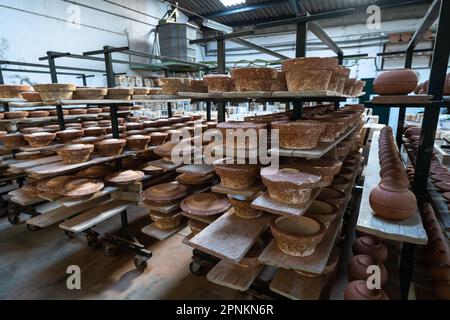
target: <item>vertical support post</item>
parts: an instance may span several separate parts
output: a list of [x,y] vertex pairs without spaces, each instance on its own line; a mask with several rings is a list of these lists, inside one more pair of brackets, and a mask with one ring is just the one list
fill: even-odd
[[[217,72],[220,74],[225,74],[226,68],[226,63],[225,44],[225,40],[223,39],[218,39],[217,42]],[[218,119],[218,123],[224,122],[226,121],[226,117],[225,113],[226,113],[225,103],[223,102],[219,102],[218,104],[217,102]]]
[[122,230],[126,230],[127,229],[129,225],[128,220],[127,211],[125,210],[121,212],[121,226]]
[[225,103],[223,102],[219,102],[218,104],[217,102],[218,119],[218,123],[221,123],[226,121],[225,112]]
[[207,121],[211,121],[211,102],[209,101],[207,102],[206,103],[206,113]]
[[58,83],[57,73],[56,71],[55,58],[52,54],[48,52],[47,54],[48,58],[49,68],[52,83]]
[[305,57],[306,55],[306,46],[307,38],[308,24],[306,23],[298,23],[297,25],[296,38],[296,57]]
[[[402,139],[404,124],[405,117],[406,111],[406,107],[402,105],[399,109],[398,121],[397,125],[396,142],[399,149],[400,151],[401,149]],[[411,69],[412,65],[413,55],[413,50],[408,50],[406,54],[405,64],[405,68],[407,69]]]
[[58,120],[59,127],[61,131],[64,130],[65,130],[65,123],[63,109],[61,105],[57,105],[56,108]]
[[104,52],[105,67],[107,80],[107,84],[109,88],[113,88],[116,86],[115,77],[112,60],[112,53],[107,50],[112,49],[108,46],[104,46],[105,54]]
[[3,84],[4,84],[4,80],[1,65],[0,67],[0,85]]
[[414,262],[415,251],[416,245],[404,242],[402,245],[402,250],[401,255],[399,275],[400,279],[400,286],[401,296],[402,300],[407,300],[409,295],[410,284],[412,280],[413,271],[414,267],[413,260]]
[[173,115],[172,111],[172,109],[173,103],[172,102],[168,102],[167,104],[168,118],[172,118],[172,113]]
[[302,118],[303,116],[303,103],[300,101],[294,101],[294,107],[293,120],[298,120]]
[[110,115],[111,119],[112,131],[113,138],[118,139],[120,138],[120,134],[118,126],[118,117],[117,106],[116,104],[112,104],[110,107]]
[[82,77],[83,86],[87,86],[87,80],[86,75],[83,74],[81,77]]
[[[342,66],[344,61],[344,57],[343,52],[339,52],[338,55],[338,62],[339,66]],[[333,104],[335,105],[335,110],[338,109],[339,109],[340,105],[340,103],[341,102],[337,101]]]

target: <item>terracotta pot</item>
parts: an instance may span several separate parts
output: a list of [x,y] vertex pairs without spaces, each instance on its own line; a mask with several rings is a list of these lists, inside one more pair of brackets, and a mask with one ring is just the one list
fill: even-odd
[[[245,149],[252,148],[257,148],[259,140],[259,134],[260,130],[267,129],[267,125],[262,123],[236,122],[224,122],[218,124],[216,128],[221,131],[224,144],[228,146],[236,149],[245,148]],[[231,133],[231,137],[227,135]]]
[[42,100],[43,101],[64,100],[69,100],[73,98],[73,93],[76,89],[76,86],[72,84],[37,84],[32,87],[39,93]]
[[312,193],[312,189],[318,187],[320,184],[320,176],[312,174],[301,172],[297,169],[287,166],[280,166],[280,170],[273,169],[269,167],[261,170],[262,183],[267,187],[270,198],[280,203],[300,205],[308,202]]
[[351,181],[343,177],[335,177],[332,182],[330,186],[331,189],[337,190],[345,193],[349,187],[351,182]]
[[388,251],[386,247],[379,241],[375,237],[369,236],[363,236],[365,237],[360,237],[355,240],[353,244],[352,249],[354,255],[360,255],[364,254],[373,256],[375,259],[381,263],[383,263],[387,260],[388,256]]
[[112,169],[112,168],[105,165],[100,165],[96,166],[93,166],[82,170],[77,173],[76,176],[82,178],[93,178],[100,179],[105,177],[106,176],[111,173]]
[[69,144],[64,147],[57,150],[58,155],[61,157],[63,162],[67,164],[76,164],[85,162],[89,161],[90,156],[94,149],[94,145],[84,144]]
[[188,222],[189,227],[191,231],[192,235],[196,235],[199,233],[209,225],[207,223],[201,222],[197,220],[189,219]]
[[323,189],[322,189],[318,197],[317,196],[317,200],[321,200],[332,204],[339,208],[342,208],[347,197],[347,195],[343,192],[329,188],[325,188]]
[[323,201],[318,200],[314,200],[306,211],[305,216],[313,218],[320,221],[327,227],[338,217],[339,211],[337,207],[330,203]]
[[170,230],[176,228],[180,225],[183,218],[181,212],[175,213],[162,213],[150,210],[149,214],[151,218],[155,223],[157,228],[161,229],[162,230]]
[[40,192],[55,194],[57,189],[62,185],[68,181],[73,180],[74,177],[70,176],[59,176],[57,177],[43,180],[38,183],[37,188]]
[[[440,262],[436,262],[432,263],[429,267],[429,272],[431,276],[432,279],[442,281],[450,281],[450,264],[446,261],[442,261]],[[443,259],[448,261],[447,257]]]
[[220,176],[221,182],[225,187],[236,190],[248,188],[252,186],[257,180],[259,176],[259,172],[260,168],[259,165],[230,164],[226,164],[227,159],[222,159],[214,162],[214,169],[216,173]]
[[388,276],[387,271],[385,267],[382,263],[378,262],[377,259],[369,255],[355,255],[351,260],[348,265],[348,276],[350,281],[359,280],[367,280],[371,274],[367,273],[368,266],[373,266],[378,265],[380,269],[380,283],[382,287],[388,282]]
[[125,126],[127,131],[134,130],[139,130],[143,129],[143,125],[142,123],[138,123],[129,122],[125,123]]
[[88,108],[87,110],[87,114],[98,114],[102,113],[102,109],[100,108]]
[[281,217],[270,224],[271,230],[277,242],[278,248],[287,255],[303,257],[309,256],[313,254],[317,245],[322,241],[324,233],[326,229],[325,225],[320,221],[305,217]]
[[105,157],[109,157],[119,155],[121,154],[126,144],[126,140],[124,139],[106,139],[95,143],[95,149],[99,154],[101,156]]
[[25,111],[10,111],[8,112],[4,112],[4,118],[7,119],[23,119],[28,117],[29,112]]
[[245,219],[252,219],[260,217],[263,213],[261,210],[258,210],[251,207],[252,201],[254,200],[241,200],[229,195],[228,198],[231,204],[234,209],[233,213],[239,217]]
[[212,75],[206,75],[204,76],[204,80],[208,88],[208,92],[210,93],[217,92],[227,92],[234,91],[234,80],[228,75],[220,75],[218,74],[214,75],[210,74]]
[[105,99],[114,100],[130,100],[133,94],[134,90],[129,88],[109,88],[106,96]]
[[261,265],[258,258],[264,250],[271,239],[267,237],[264,237],[264,235],[268,235],[263,233],[263,237],[259,237],[256,239],[255,243],[249,250],[244,257],[240,260],[238,264],[243,267],[250,268],[255,268]]
[[344,294],[344,300],[389,300],[387,294],[382,290],[376,290],[378,289],[370,290],[367,286],[366,281],[361,280],[357,280],[349,283],[345,289]]
[[325,124],[325,128],[320,136],[320,142],[333,142],[346,130],[347,126],[345,121],[341,118],[337,118],[331,115],[320,115],[310,118],[313,120],[322,122]]
[[49,116],[49,111],[29,111],[28,114],[28,118],[43,118]]
[[279,71],[278,70],[276,79],[273,81],[272,82],[271,90],[272,92],[283,91],[288,91],[286,77],[286,73],[282,71]]
[[37,133],[27,134],[22,137],[30,144],[30,146],[34,148],[39,147],[44,147],[50,145],[56,137],[56,133],[40,132],[35,132]]
[[236,91],[240,92],[253,91],[271,91],[273,82],[277,79],[277,70],[272,68],[239,68],[232,70],[232,77],[234,80],[236,88]]
[[228,210],[231,205],[227,198],[221,195],[213,193],[198,193],[187,198],[182,201],[180,205],[181,209],[185,212],[191,214],[203,216],[207,216],[216,215],[224,212]]
[[165,133],[156,132],[154,133],[149,134],[150,138],[150,145],[160,145],[164,143],[166,140],[168,135],[169,134]]
[[56,134],[57,139],[64,143],[68,143],[72,142],[72,140],[82,137],[84,135],[84,131],[80,129],[69,129],[62,131],[58,131]]
[[175,201],[184,197],[188,194],[188,187],[177,183],[163,183],[165,184],[160,184],[152,187],[146,190],[143,194],[144,199],[148,201],[156,202],[161,203],[170,203]]
[[417,86],[418,82],[418,76],[416,72],[410,69],[404,69],[400,70],[396,70],[386,71],[380,74],[375,80],[373,84],[373,88],[375,92],[381,95],[406,95],[414,91]]
[[105,88],[90,88],[84,87],[82,88],[77,88],[73,95],[73,99],[78,100],[97,100],[104,99],[109,89]]
[[323,159],[312,159],[308,160],[302,159],[298,159],[294,158],[289,161],[292,166],[303,172],[309,173],[321,176],[321,180],[320,187],[326,187],[330,185],[335,175],[340,171],[342,166],[342,162],[333,160]]
[[0,136],[0,139],[6,147],[14,147],[23,146],[27,145],[27,143],[24,139],[24,138],[23,134],[18,133],[14,133],[12,134],[8,134]]
[[288,149],[296,149],[300,150],[305,149],[312,149],[317,147],[320,138],[322,133],[325,129],[325,123],[317,121],[302,120],[300,121],[273,124],[273,128],[279,130],[279,141],[280,147]]
[[101,127],[97,127],[93,126],[95,127],[89,127],[84,129],[84,134],[85,136],[98,137],[106,134],[106,129]]
[[95,179],[85,178],[74,178],[66,181],[59,185],[56,189],[56,193],[61,196],[64,197],[78,198],[88,196],[93,194],[103,189],[104,183],[101,181]]
[[134,135],[127,137],[127,141],[126,145],[129,150],[138,151],[144,150],[148,147],[147,146],[150,141],[150,136],[140,135]]
[[433,292],[436,298],[439,299],[446,300],[450,300],[450,281],[434,281],[433,284]]

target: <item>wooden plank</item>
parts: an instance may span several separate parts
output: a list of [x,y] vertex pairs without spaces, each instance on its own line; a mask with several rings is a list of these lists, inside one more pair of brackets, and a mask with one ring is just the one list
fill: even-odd
[[418,210],[415,215],[402,221],[392,221],[376,216],[370,206],[369,199],[370,191],[380,182],[379,172],[380,168],[378,154],[378,142],[380,131],[374,133],[367,164],[366,174],[356,229],[362,232],[370,234],[378,237],[395,241],[404,242],[420,245],[425,245],[428,241],[428,239]]
[[88,105],[86,104],[95,105],[105,105],[118,104],[116,105],[125,104],[141,103],[150,102],[157,103],[180,102],[190,102],[190,99],[186,99],[173,95],[169,96],[165,95],[154,95],[152,96],[147,96],[146,95],[147,99],[131,100],[117,100],[113,99],[109,100],[110,99],[96,100],[60,100],[54,101],[58,104],[63,106],[80,105]]
[[390,96],[388,95],[386,96],[375,96],[371,102],[374,104],[391,104],[395,105],[402,104],[419,104],[421,103],[428,104],[432,98],[432,96],[430,95],[394,95]]
[[191,214],[184,212],[182,212],[182,215],[190,219],[194,220],[208,224],[210,224],[212,223],[220,217],[222,215],[204,216],[200,216]]
[[274,92],[272,93],[272,97],[277,98],[301,98],[322,97],[351,97],[335,92],[336,91],[320,90],[315,90],[311,91],[280,91]]
[[219,98],[222,98],[222,92],[207,93],[189,92],[179,92],[178,94],[180,97],[198,99]]
[[229,288],[243,292],[248,290],[261,271],[263,267],[262,265],[257,267],[252,268],[244,267],[226,260],[222,260],[217,264],[210,271],[207,275],[207,280],[218,285],[224,286]]
[[188,165],[181,167],[177,169],[176,170],[177,173],[182,173],[193,174],[201,176],[205,176],[214,173],[214,167],[211,165],[204,164],[200,165],[194,164],[192,165]]
[[167,171],[172,171],[177,169],[184,165],[181,165],[183,164],[177,165],[172,163],[164,160],[162,159],[158,159],[160,160],[151,161],[147,163],[147,165],[151,165],[156,167],[161,168]]
[[90,228],[120,213],[132,205],[130,203],[122,201],[112,200],[100,206],[96,207],[60,224],[59,227],[63,229],[74,233],[78,233]]
[[239,195],[248,198],[252,198],[266,188],[260,183],[256,184],[251,187],[245,189],[237,190],[231,189],[226,187],[221,183],[220,183],[215,186],[212,187],[212,191],[214,192],[229,195],[227,194],[234,195]]
[[178,201],[178,202],[170,204],[164,205],[163,204],[159,205],[155,205],[151,204],[151,205],[147,202],[143,202],[142,205],[143,206],[151,210],[162,213],[171,213],[177,210],[179,210],[180,206],[180,201]]
[[139,193],[131,192],[119,191],[115,191],[111,193],[111,197],[112,199],[126,201],[138,203],[142,201],[143,199],[141,194]]
[[290,299],[297,300],[319,300],[321,291],[325,281],[325,277],[321,276],[316,278],[310,278],[302,276],[291,270],[280,269],[276,272],[275,276],[270,285],[270,289],[275,292]]
[[40,215],[35,217],[27,221],[27,224],[33,225],[41,228],[45,228],[61,222],[70,218],[80,213],[102,205],[103,204],[110,201],[109,197],[105,196],[104,197],[85,202],[77,206],[72,207],[68,208],[60,206],[56,207],[58,203],[51,203],[55,205],[52,211],[50,207],[41,207],[38,212],[45,211]]
[[273,92],[259,91],[249,91],[245,92],[223,92],[222,94],[222,98],[237,99],[249,99],[268,98],[272,97]]
[[195,248],[222,259],[228,259],[237,263],[244,257],[248,250],[252,247],[256,240],[267,228],[273,217],[268,215],[264,215],[259,218],[251,220],[251,223],[247,220],[238,217],[230,211],[223,215],[190,240],[190,244]]
[[49,164],[61,161],[61,158],[58,156],[51,156],[53,157],[49,157],[32,160],[20,162],[19,163],[11,164],[10,167],[18,170],[22,171],[26,169],[39,166],[45,164]]
[[167,230],[163,230],[156,227],[156,223],[153,223],[141,229],[141,232],[147,235],[162,241],[174,235],[183,229],[187,226],[187,222],[182,222],[178,227],[171,229]]
[[25,152],[32,152],[43,151],[47,151],[56,150],[65,146],[65,144],[58,143],[43,147],[35,147],[27,146],[19,147],[19,150]]
[[320,193],[321,189],[317,188],[312,191],[310,199],[308,202],[302,205],[289,205],[277,202],[271,199],[267,192],[264,193],[257,198],[252,202],[252,208],[259,209],[271,213],[284,216],[303,216],[311,204],[317,197]]
[[11,196],[10,201],[11,201],[18,204],[22,206],[28,206],[37,204],[41,203],[45,200],[43,200],[39,197],[35,196],[30,196],[25,193],[22,189],[18,189],[11,192],[8,194]]
[[43,199],[52,202],[57,200],[61,198],[61,196],[57,194],[41,192],[39,192],[38,196]]
[[183,238],[182,243],[182,244],[189,245],[191,244],[189,243],[190,241],[194,236],[195,235],[191,233],[191,234],[188,235]]
[[81,204],[110,194],[118,190],[118,187],[106,186],[105,188],[98,192],[92,195],[87,197],[79,198],[64,197],[59,199],[58,202],[61,206],[68,208],[81,205]]
[[342,141],[350,135],[356,128],[355,126],[347,131],[339,137],[333,142],[323,143],[324,142],[319,143],[317,147],[312,149],[306,150],[299,150],[279,148],[272,148],[268,151],[271,155],[275,155],[291,157],[313,158],[314,159],[320,158],[326,154],[335,147]]

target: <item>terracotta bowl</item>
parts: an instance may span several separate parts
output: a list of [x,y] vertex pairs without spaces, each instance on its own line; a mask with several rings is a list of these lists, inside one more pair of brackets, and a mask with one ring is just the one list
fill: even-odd
[[57,150],[58,155],[61,157],[63,162],[67,164],[76,164],[85,162],[89,161],[91,155],[94,150],[94,145],[84,144],[69,144],[64,147]]
[[143,194],[144,199],[149,201],[161,203],[170,203],[182,198],[185,197],[188,193],[189,188],[187,186],[176,183],[166,183],[154,186],[146,190]]
[[274,124],[272,127],[279,130],[279,143],[282,148],[299,150],[310,149],[316,148],[318,144],[323,131],[325,130],[325,125],[323,122],[306,120],[299,121],[280,123]]
[[385,245],[379,241],[375,237],[369,236],[364,236],[356,239],[352,246],[352,250],[355,255],[359,255],[364,254],[373,256],[379,262],[383,263],[387,260],[388,256],[388,251]]
[[187,198],[182,201],[180,205],[181,208],[184,212],[195,215],[206,216],[216,215],[222,213],[226,211],[230,208],[231,204],[226,197],[218,194],[212,193],[198,193]]
[[360,280],[356,280],[349,283],[346,287],[344,293],[344,300],[390,300],[386,293],[382,290],[376,290],[378,289],[370,290],[367,286],[366,281]]
[[116,172],[112,173],[107,176],[106,175],[105,181],[111,183],[119,185],[124,185],[133,184],[140,180],[145,176],[144,172],[136,170],[123,170]]
[[296,168],[303,172],[309,173],[321,176],[321,180],[320,187],[326,187],[330,185],[335,175],[341,171],[342,165],[341,161],[330,160],[326,159],[314,159],[308,160],[302,159],[290,160],[290,163]]
[[49,132],[44,129],[39,127],[27,127],[29,128],[24,128],[20,129],[20,133],[25,134],[23,135],[30,134],[40,132]]
[[139,130],[143,129],[143,125],[142,123],[138,123],[128,122],[124,124],[126,128],[127,131],[134,130]]
[[68,143],[72,142],[72,140],[82,137],[84,135],[84,131],[80,129],[69,129],[62,131],[58,131],[56,134],[57,139],[61,141],[63,143]]
[[78,100],[99,100],[104,99],[109,89],[105,88],[94,88],[84,87],[82,88],[77,88],[73,95],[73,99]]
[[276,240],[278,248],[287,255],[302,257],[309,256],[313,254],[317,245],[322,241],[326,228],[322,222],[306,217],[281,217],[270,224],[272,233]]
[[111,167],[103,165],[99,165],[97,166],[93,166],[82,170],[77,173],[76,176],[80,178],[95,178],[100,179],[111,173],[112,169]]
[[87,114],[98,114],[102,112],[102,109],[100,108],[88,108],[87,110]]
[[7,119],[20,119],[27,118],[29,113],[30,112],[24,111],[10,111],[8,112],[4,112],[4,118]]
[[80,123],[68,123],[65,125],[66,129],[82,129],[82,124]]
[[313,218],[322,222],[327,227],[336,219],[339,213],[339,209],[332,204],[324,201],[314,200],[306,211],[305,216]]
[[126,139],[127,143],[126,144],[127,149],[135,151],[139,151],[144,150],[147,148],[148,144],[150,141],[150,136],[140,135],[131,135],[133,136],[128,136]]
[[[50,110],[49,112],[50,116],[57,116],[57,111],[55,110]],[[63,111],[63,115],[69,115],[69,110],[65,109]]]
[[416,72],[410,69],[404,69],[400,70],[393,70],[384,72],[379,75],[375,80],[373,84],[373,88],[375,92],[381,95],[406,95],[414,91],[417,86],[418,82],[418,76]]
[[17,133],[12,133],[14,134],[9,134],[1,136],[0,137],[0,141],[2,141],[6,147],[14,147],[23,146],[27,145],[27,143],[24,139],[24,138],[23,134]]
[[[257,148],[259,143],[259,137],[258,137],[260,130],[267,129],[267,124],[263,123],[240,122],[234,121],[226,122],[217,124],[217,129],[221,131],[225,145],[235,149],[243,148],[248,149]],[[250,139],[251,135],[252,134],[248,135],[248,133],[256,133],[256,139]],[[242,131],[246,135],[243,137],[236,133]],[[235,133],[231,136],[226,133],[231,133]]]
[[225,187],[236,190],[243,189],[250,187],[256,182],[259,176],[259,172],[260,168],[259,165],[253,165],[231,164],[226,164],[227,159],[222,159],[214,162],[214,169],[216,173],[220,176],[221,182]]
[[28,114],[28,118],[43,118],[49,116],[50,112],[48,111],[29,111]]
[[56,137],[56,133],[40,132],[35,132],[37,133],[28,134],[23,136],[24,139],[29,143],[31,147],[35,148],[38,147],[42,147],[49,146],[53,141]]
[[320,186],[321,177],[317,175],[302,172],[295,168],[287,166],[280,166],[280,170],[275,170],[269,167],[261,170],[262,183],[267,187],[270,198],[278,202],[287,204],[300,205],[307,203],[309,201],[313,188]]
[[207,184],[216,176],[213,174],[211,174],[203,176],[194,174],[185,173],[180,175],[176,176],[176,181],[181,184],[190,185],[202,185]]
[[251,205],[253,199],[250,200],[240,199],[236,196],[233,196],[229,195],[228,198],[234,210],[233,213],[239,217],[245,219],[254,219],[260,217],[264,213],[260,210],[252,208]]
[[69,109],[69,115],[82,115],[87,114],[87,109]]
[[351,181],[343,177],[335,177],[332,182],[330,186],[331,189],[338,190],[338,191],[345,192],[348,188],[350,184]]
[[29,102],[40,102],[42,101],[39,93],[37,92],[32,91],[28,92],[21,92],[22,97]]
[[121,154],[126,144],[126,140],[122,139],[107,139],[94,143],[95,147],[95,150],[98,152],[100,156],[107,157],[116,156]]
[[69,180],[59,186],[56,190],[58,194],[64,197],[78,198],[88,196],[93,194],[103,189],[104,183],[98,180],[89,178],[75,178],[70,180]]
[[347,195],[343,192],[329,188],[323,188],[317,198],[319,200],[321,200],[332,204],[339,208],[343,208],[342,207],[345,203],[345,201],[347,197]]
[[106,134],[106,130],[105,128],[92,126],[93,127],[88,127],[84,129],[84,135],[87,136],[93,136],[98,137]]
[[380,267],[381,273],[380,283],[382,287],[387,283],[388,279],[388,275],[387,271],[385,267],[382,263],[378,262],[377,259],[369,255],[355,255],[351,260],[348,265],[348,276],[350,281],[359,280],[365,280],[365,281],[369,278],[370,274],[366,272],[369,266],[377,265]]
[[56,194],[56,190],[62,185],[68,181],[74,179],[74,177],[72,176],[60,176],[52,178],[43,180],[38,183],[37,188],[40,192],[48,193],[52,194]]
[[209,225],[201,221],[190,219],[188,221],[188,224],[192,234],[195,235],[199,233]]
[[181,212],[173,213],[162,213],[155,211],[149,210],[149,214],[151,218],[155,223],[157,228],[161,229],[162,230],[170,230],[176,228],[180,225],[183,218]]

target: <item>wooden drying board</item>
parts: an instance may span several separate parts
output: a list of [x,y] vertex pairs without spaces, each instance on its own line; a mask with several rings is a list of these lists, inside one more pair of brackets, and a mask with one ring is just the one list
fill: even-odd
[[269,215],[264,215],[256,219],[248,220],[242,219],[233,214],[232,210],[223,215],[190,240],[190,244],[192,247],[222,259],[228,259],[237,263],[244,257],[248,250],[252,247],[256,240],[267,228],[273,217]]
[[199,165],[193,164],[195,165],[188,165],[181,167],[177,168],[175,172],[183,174],[185,173],[189,174],[193,174],[201,176],[205,176],[215,172],[213,166],[205,164]]
[[143,206],[151,210],[156,211],[162,213],[171,213],[179,209],[180,205],[180,204],[179,200],[177,203],[169,204],[166,205],[162,204],[157,206],[155,205],[150,205],[147,203],[143,202],[142,205]]
[[141,232],[147,235],[162,241],[168,238],[177,233],[183,229],[187,226],[187,224],[184,220],[178,227],[169,230],[165,230],[159,229],[156,225],[156,223],[153,223],[141,229]]
[[[153,96],[148,96],[148,99],[130,100],[115,100],[111,99],[111,100],[106,99],[98,100],[59,100],[55,101],[55,104],[64,106],[75,105],[88,105],[86,104],[95,105],[106,105],[106,106],[114,104],[115,105],[126,104],[143,103],[150,102],[155,103],[186,102],[190,102],[190,99],[179,98],[178,96],[170,95],[171,96],[163,95],[155,95]],[[128,111],[131,112],[132,110]]]
[[261,183],[257,184],[254,185],[248,188],[237,190],[226,187],[221,183],[220,183],[212,188],[213,193],[214,192],[229,195],[227,194],[234,195],[238,195],[243,196],[247,198],[252,198],[265,188]]
[[91,195],[86,197],[78,198],[64,197],[59,199],[58,202],[61,206],[68,208],[81,205],[82,204],[98,198],[100,198],[106,195],[108,195],[119,189],[116,187],[106,186],[101,190]]
[[380,182],[379,172],[380,168],[378,154],[378,141],[380,132],[376,131],[373,136],[367,164],[366,173],[358,219],[356,229],[362,232],[382,238],[400,242],[406,242],[419,245],[427,245],[428,239],[418,210],[415,215],[407,219],[400,221],[392,221],[376,216],[370,206],[369,199],[370,191]]
[[83,168],[99,164],[134,155],[134,152],[125,152],[119,155],[110,157],[103,157],[95,156],[91,157],[91,160],[83,163],[75,164],[66,164],[61,161],[50,164],[47,164],[40,166],[25,169],[25,173],[26,172],[33,176],[39,177],[46,176],[54,176],[59,175],[77,170],[83,169]]
[[11,201],[22,206],[26,206],[35,205],[44,202],[44,200],[39,197],[35,196],[28,196],[23,190],[19,189],[17,190],[12,191],[7,195],[11,195],[10,201]]
[[243,292],[248,290],[261,271],[263,267],[262,265],[252,268],[244,267],[234,263],[226,260],[222,260],[211,269],[207,275],[207,280],[218,285],[224,286],[229,288]]
[[268,192],[264,193],[254,200],[251,205],[252,208],[261,210],[278,215],[287,216],[300,216],[304,215],[311,204],[317,197],[321,193],[321,188],[317,188],[313,190],[309,201],[303,205],[290,205],[277,202],[273,200],[269,197]]
[[325,97],[323,98],[329,97],[333,98],[338,97],[346,98],[350,98],[353,96],[344,95],[340,93],[334,91],[322,90],[312,90],[310,91],[280,91],[274,92],[272,93],[272,97],[277,98],[304,98]]
[[435,153],[440,163],[441,163],[446,166],[449,166],[450,164],[450,149],[444,149],[442,148],[443,142],[443,140],[436,140],[434,147]]
[[371,102],[374,104],[391,104],[395,105],[402,104],[421,104],[419,103],[429,104],[432,97],[431,95],[388,95],[384,96],[375,96]]
[[269,150],[271,155],[277,155],[287,157],[297,157],[317,159],[322,157],[329,152],[352,133],[356,128],[356,126],[350,129],[349,129],[339,137],[333,142],[329,142],[325,143],[324,142],[320,142],[317,147],[312,149],[306,150],[299,150],[279,148],[273,148]]
[[28,152],[47,151],[55,151],[60,148],[64,147],[67,144],[57,143],[56,144],[52,144],[48,146],[42,147],[37,147],[25,146],[19,147],[19,150],[23,152]]
[[61,161],[61,158],[58,156],[51,156],[53,157],[49,157],[32,160],[24,161],[17,163],[9,165],[10,168],[15,170],[16,171],[22,172],[26,169],[27,169],[39,166],[46,164],[49,164]]
[[270,285],[270,289],[274,292],[293,300],[319,300],[323,285],[325,281],[325,277],[321,276],[316,278],[310,278],[302,276],[291,270],[278,269],[273,280]]
[[181,167],[183,165],[177,165],[170,162],[166,161],[162,159],[158,159],[160,160],[151,161],[146,164],[147,165],[145,166],[150,165],[161,168],[167,171],[172,171],[177,169]]
[[98,206],[75,217],[60,224],[59,227],[65,230],[75,233],[80,233],[120,213],[128,208],[131,204],[127,202],[121,201],[112,200],[100,206]]
[[184,216],[190,219],[205,223],[209,225],[219,218],[221,215],[203,216],[195,215],[187,213],[183,211],[182,214]]

